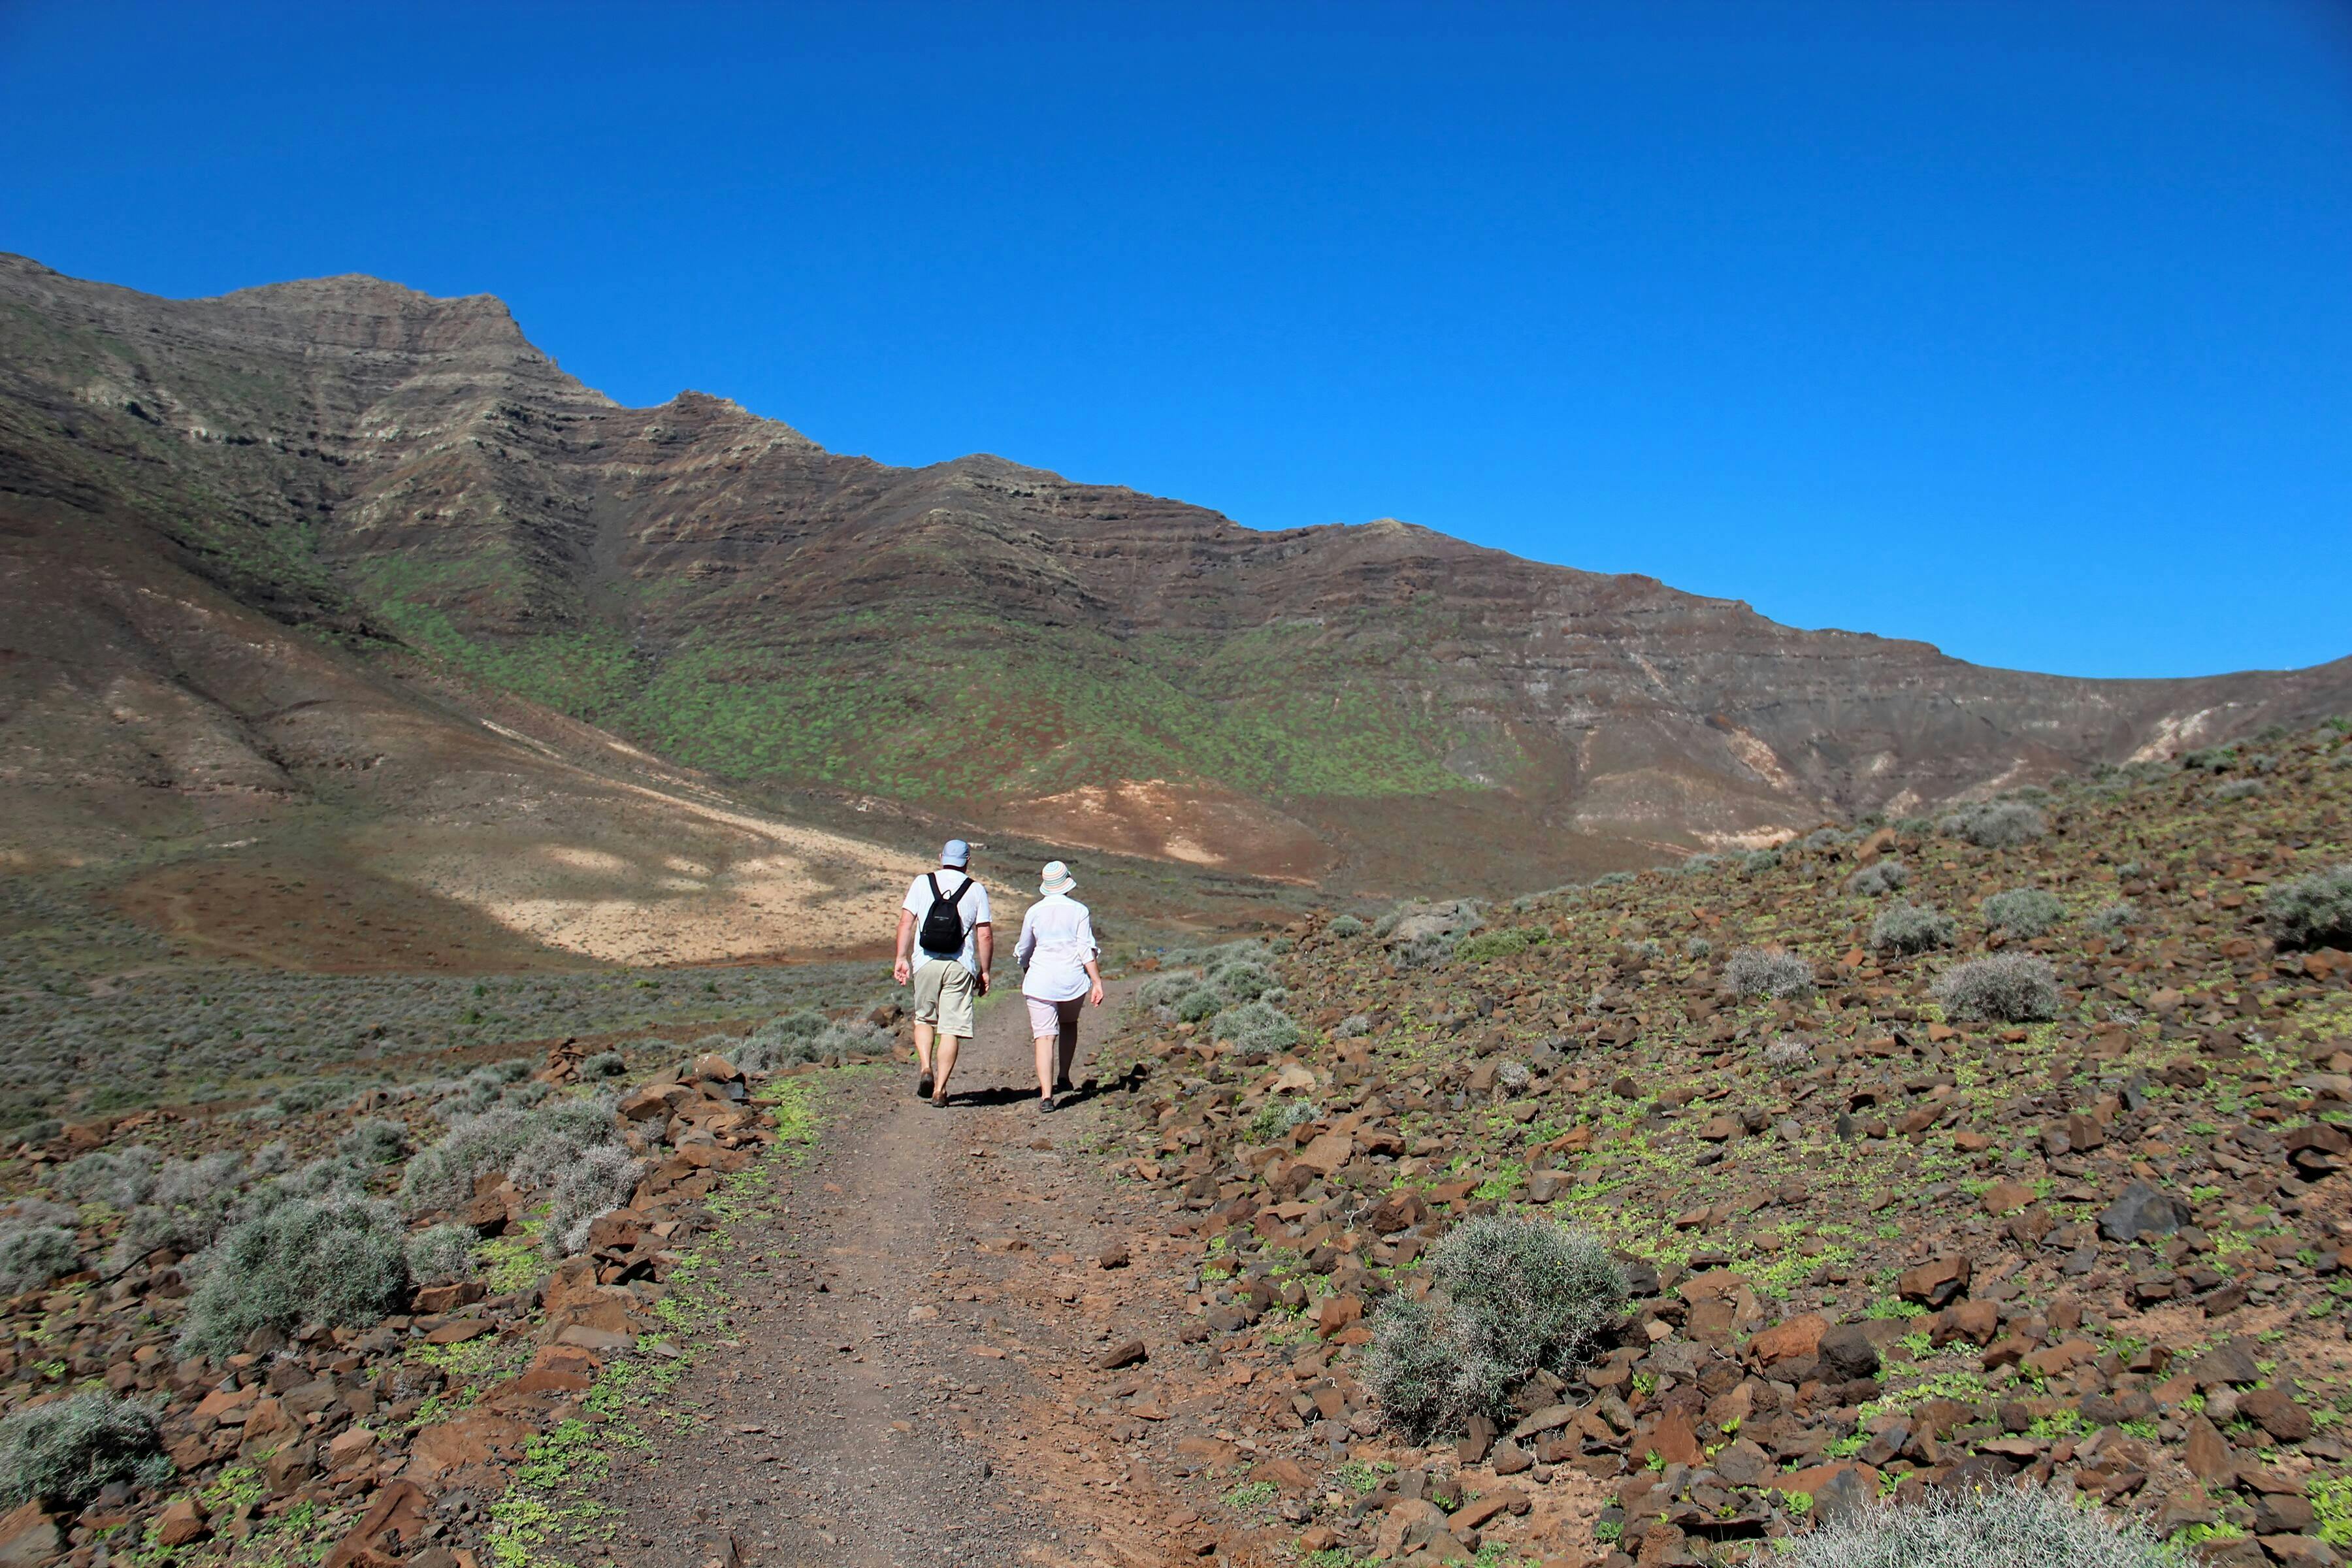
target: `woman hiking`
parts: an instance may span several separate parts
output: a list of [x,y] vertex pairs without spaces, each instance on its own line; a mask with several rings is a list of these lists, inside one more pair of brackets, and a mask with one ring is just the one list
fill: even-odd
[[1055,1095],[1071,1090],[1070,1075],[1076,1047],[1079,1012],[1083,1005],[1100,1005],[1106,996],[1098,967],[1098,952],[1087,907],[1068,896],[1076,884],[1064,862],[1055,859],[1043,867],[1039,900],[1026,911],[1013,957],[1024,971],[1023,991],[1034,1042],[1041,1113],[1056,1110]]

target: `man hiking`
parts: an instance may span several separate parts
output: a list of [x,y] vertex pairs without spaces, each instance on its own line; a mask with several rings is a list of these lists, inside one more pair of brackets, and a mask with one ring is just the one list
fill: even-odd
[[[914,878],[902,904],[896,942],[894,981],[914,986],[914,1038],[919,1070],[917,1092],[937,1109],[946,1106],[948,1086],[962,1042],[973,1037],[975,999],[987,992],[994,951],[987,889],[969,875],[970,845],[955,838],[942,847],[940,869]],[[935,1034],[939,1041],[935,1076],[932,1048]]]

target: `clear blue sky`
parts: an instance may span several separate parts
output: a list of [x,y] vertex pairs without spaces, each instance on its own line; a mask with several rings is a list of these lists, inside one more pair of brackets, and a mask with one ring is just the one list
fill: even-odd
[[654,404],[688,386],[730,396],[835,448],[914,465],[975,450],[1202,502],[1260,528],[1394,515],[1530,556],[1744,599],[1783,621],[1924,637],[1973,660],[2076,673],[2143,675],[2311,663],[2352,652],[2352,13],[2346,0],[1439,5],[751,6],[104,5],[0,3],[0,244],[72,273],[183,296],[308,275],[365,270],[440,294],[495,291],[565,367],[625,402]]

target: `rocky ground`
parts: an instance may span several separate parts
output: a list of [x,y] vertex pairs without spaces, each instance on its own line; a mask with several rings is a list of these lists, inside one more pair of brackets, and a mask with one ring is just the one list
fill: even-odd
[[[290,1324],[212,1360],[181,1343],[195,1258],[121,1240],[156,1199],[111,1207],[78,1163],[142,1144],[186,1159],[238,1124],[157,1110],[66,1127],[6,1166],[7,1224],[69,1230],[77,1265],[10,1301],[0,1402],[16,1414],[93,1388],[146,1400],[173,1476],[126,1472],[68,1506],[36,1499],[0,1522],[0,1562],[501,1564],[1310,1563],[1666,1563],[1735,1559],[1868,1502],[2024,1479],[2065,1488],[2216,1562],[2328,1563],[2352,1542],[2345,1164],[2352,1114],[2352,963],[2344,934],[2290,930],[2280,889],[2347,858],[2346,748],[2330,730],[2005,802],[1989,819],[1831,827],[1776,851],[1567,888],[1505,906],[1408,905],[1376,921],[1321,915],[1271,941],[1147,961],[1085,1071],[1093,1090],[1052,1118],[1028,1102],[1019,1012],[992,1003],[950,1110],[918,1104],[902,1067],[789,1065],[746,1074],[757,1040],[654,1044],[628,1058],[609,1132],[644,1163],[625,1202],[550,1252],[548,1199],[520,1158],[444,1206],[404,1205],[403,1225],[467,1226],[471,1279],[412,1287],[380,1321]],[[1622,1261],[1631,1297],[1589,1362],[1523,1379],[1499,1415],[1410,1442],[1377,1394],[1370,1354],[1396,1302],[1427,1291],[1426,1253],[1465,1217],[1544,1216],[1599,1236]],[[286,1166],[350,1146],[365,1117],[400,1121],[412,1172],[460,1105],[582,1100],[611,1068],[568,1047],[525,1080],[368,1096],[288,1119]],[[2021,1020],[1969,1018],[1953,972],[1985,956],[2038,959],[2049,973]]]

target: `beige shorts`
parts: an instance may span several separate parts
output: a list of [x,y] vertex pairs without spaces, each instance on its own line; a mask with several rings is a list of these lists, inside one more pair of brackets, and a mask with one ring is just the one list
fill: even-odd
[[1084,997],[1057,1001],[1024,996],[1033,1037],[1055,1037],[1066,1034],[1074,1038],[1085,1001]]
[[912,975],[915,1023],[934,1026],[940,1035],[967,1039],[974,1035],[975,977],[957,959],[924,959]]

